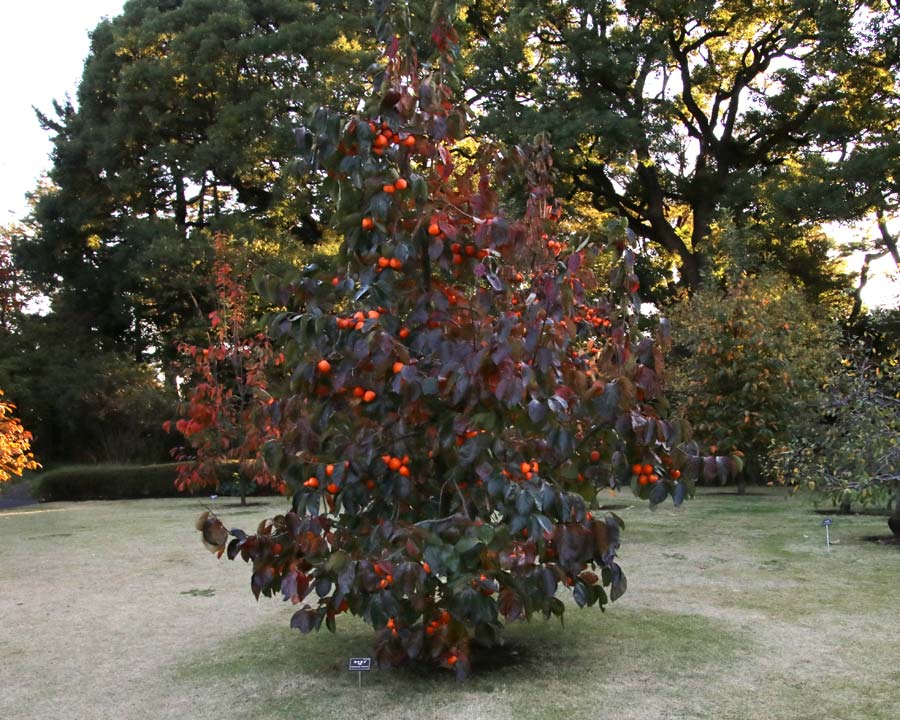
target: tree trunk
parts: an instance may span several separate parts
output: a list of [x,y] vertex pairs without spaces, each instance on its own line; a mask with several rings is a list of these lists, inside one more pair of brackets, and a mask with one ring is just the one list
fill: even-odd
[[696,288],[700,285],[700,257],[695,248],[689,249],[673,227],[666,215],[665,198],[655,168],[649,165],[640,165],[636,171],[641,183],[647,205],[644,214],[651,227],[655,241],[670,251],[676,253],[681,261],[680,271],[682,282],[691,289]]
[[182,230],[186,229],[187,217],[187,208],[185,190],[184,179],[176,169],[174,177],[176,195],[174,205],[175,222],[177,227]]

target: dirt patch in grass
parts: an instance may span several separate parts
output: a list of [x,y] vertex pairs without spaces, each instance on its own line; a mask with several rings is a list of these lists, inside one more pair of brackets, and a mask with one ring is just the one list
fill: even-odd
[[[830,533],[841,543],[826,551],[821,523],[803,498],[714,496],[703,492],[680,511],[667,506],[654,513],[637,504],[618,511],[628,524],[620,559],[629,579],[629,592],[605,611],[576,609],[569,598],[565,626],[540,620],[507,628],[504,648],[478,656],[475,677],[460,686],[448,674],[414,667],[374,670],[361,679],[346,669],[348,657],[371,655],[371,630],[357,619],[341,617],[336,636],[325,632],[305,637],[287,627],[292,607],[277,600],[255,602],[250,594],[248,565],[216,559],[202,549],[192,523],[204,503],[197,499],[52,504],[0,515],[4,559],[0,566],[0,644],[6,665],[0,691],[0,716],[28,720],[45,717],[177,720],[245,716],[272,720],[367,718],[534,720],[611,717],[623,720],[713,718],[717,720],[810,719],[827,715],[844,720],[886,720],[898,715],[896,592],[900,556],[864,540],[884,527],[881,517],[836,517]],[[283,511],[284,500],[274,497],[270,506],[218,509],[226,522],[239,515],[245,528],[272,511]]]
[[870,542],[880,545],[892,546],[900,548],[900,538],[894,535],[880,536],[868,536],[863,539]]

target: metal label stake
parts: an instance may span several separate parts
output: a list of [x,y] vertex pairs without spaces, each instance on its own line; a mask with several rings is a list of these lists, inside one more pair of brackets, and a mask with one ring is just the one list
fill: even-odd
[[822,524],[825,528],[826,542],[826,548],[830,553],[830,538],[829,529],[832,523],[833,522],[831,518],[826,518],[822,520]]
[[363,658],[349,658],[348,670],[357,672],[358,676],[358,685],[361,689],[361,685],[362,671],[371,671],[371,657],[367,657]]

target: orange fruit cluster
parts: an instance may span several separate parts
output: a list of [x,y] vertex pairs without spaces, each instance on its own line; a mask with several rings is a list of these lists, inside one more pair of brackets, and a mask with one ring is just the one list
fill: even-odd
[[373,401],[377,396],[374,390],[367,390],[361,386],[356,386],[353,391],[353,396],[362,399],[364,402],[369,403]]
[[567,247],[566,243],[554,240],[548,240],[547,243],[548,247],[555,255],[559,255]]
[[607,318],[603,317],[600,313],[593,308],[587,308],[584,315],[575,315],[572,319],[576,322],[587,322],[597,328],[603,327],[607,328],[611,326],[611,321]]
[[369,310],[368,312],[358,311],[346,318],[337,317],[336,322],[338,329],[350,329],[361,330],[364,326],[366,320],[371,319],[375,320],[381,318],[381,312],[377,310]]
[[404,454],[403,458],[393,457],[389,455],[383,455],[382,459],[386,466],[392,471],[398,472],[402,477],[410,477],[410,471],[408,466],[410,462],[410,457]]
[[426,634],[431,635],[433,634],[443,626],[445,626],[449,624],[451,617],[448,611],[445,610],[440,613],[439,617],[431,622],[426,628]]
[[[531,480],[534,476],[535,473],[539,472],[540,467],[538,462],[533,460],[534,461],[522,461],[516,468],[521,476],[513,479],[520,481],[522,476],[527,480]],[[503,469],[501,472],[507,478],[513,478],[513,474],[508,470]]]
[[397,257],[389,258],[384,256],[378,257],[377,266],[378,271],[380,271],[389,268],[394,270],[398,270],[402,269],[403,265],[402,261]]
[[381,589],[386,589],[393,581],[393,576],[378,564],[374,565],[374,573],[381,578],[377,586]]
[[388,146],[392,144],[404,147],[408,149],[414,148],[417,142],[414,135],[405,133],[396,133],[392,131],[386,122],[382,122],[380,130],[374,122],[369,122],[370,131],[374,133],[378,131],[372,142],[372,152],[376,155],[380,156]]
[[383,192],[388,194],[392,194],[396,192],[405,190],[408,186],[408,181],[404,178],[400,177],[392,184],[385,184],[382,188]]
[[456,443],[457,447],[461,447],[464,443],[466,439],[470,439],[476,437],[480,432],[476,430],[469,430],[462,434],[456,436]]
[[450,248],[452,253],[452,262],[456,265],[461,265],[465,256],[468,257],[477,257],[477,259],[484,259],[488,254],[487,250],[483,249],[479,250],[473,244],[467,244],[464,246],[457,242],[451,244]]
[[631,469],[633,475],[637,476],[639,485],[645,485],[659,481],[659,476],[655,473],[652,465],[648,463],[642,464],[637,463],[633,465]]

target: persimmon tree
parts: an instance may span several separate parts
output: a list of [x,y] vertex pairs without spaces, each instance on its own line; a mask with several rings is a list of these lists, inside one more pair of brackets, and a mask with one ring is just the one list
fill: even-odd
[[24,428],[21,422],[15,415],[15,405],[3,399],[4,392],[0,389],[0,482],[7,482],[14,476],[21,476],[24,471],[39,469],[40,465],[35,459],[31,449],[32,434]]
[[[623,524],[615,515],[592,512],[599,489],[627,485],[655,505],[670,496],[679,504],[690,492],[704,459],[690,453],[688,424],[667,419],[662,398],[664,353],[670,342],[664,324],[651,334],[638,331],[638,286],[625,223],[611,222],[588,238],[567,237],[558,230],[562,209],[552,194],[553,166],[546,136],[510,150],[463,139],[468,115],[454,70],[458,56],[452,3],[436,2],[430,33],[412,33],[407,4],[381,2],[377,28],[386,50],[373,82],[374,91],[359,115],[347,118],[320,108],[297,134],[301,169],[325,175],[343,237],[340,274],[323,278],[313,266],[285,285],[261,276],[256,285],[276,310],[270,318],[271,334],[280,338],[291,374],[290,392],[269,408],[282,433],[263,448],[266,466],[293,489],[291,509],[261,523],[254,534],[227,528],[215,514],[203,513],[197,525],[209,550],[252,563],[251,589],[256,596],[279,596],[298,606],[290,625],[305,634],[324,625],[334,632],[338,615],[350,611],[375,627],[375,656],[384,663],[434,662],[464,677],[470,670],[473,643],[493,643],[504,621],[563,615],[565,606],[557,591],[568,586],[578,606],[603,606],[623,595],[627,580],[615,557]],[[591,270],[602,253],[613,268],[605,289]]]
[[[267,369],[281,364],[282,358],[276,356],[265,333],[256,330],[248,316],[247,278],[229,261],[228,238],[221,233],[214,237],[215,257],[213,268],[217,306],[209,315],[208,346],[180,343],[180,351],[189,361],[186,381],[189,385],[188,399],[183,405],[183,416],[174,423],[174,427],[190,445],[174,450],[179,462],[176,486],[181,490],[218,486],[224,469],[237,460],[241,503],[246,504],[247,476],[252,477],[256,484],[281,489],[284,484],[266,468],[260,457],[260,449],[265,442],[277,436],[276,428],[263,411],[269,402]],[[170,432],[173,424],[168,420],[163,426]]]

